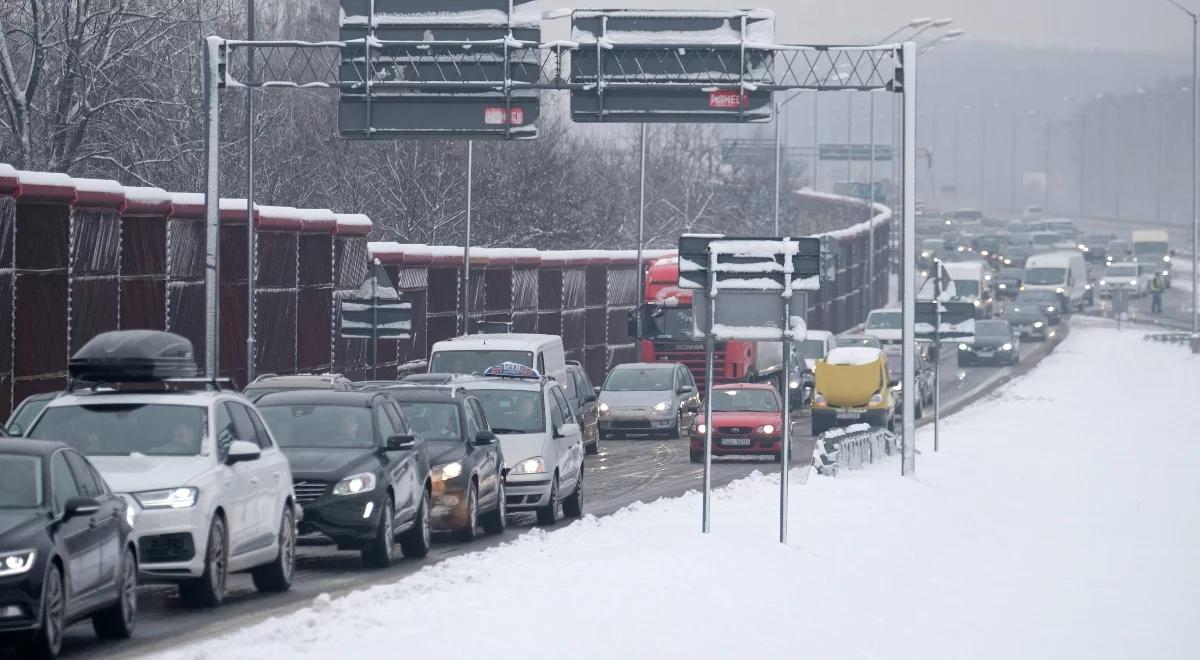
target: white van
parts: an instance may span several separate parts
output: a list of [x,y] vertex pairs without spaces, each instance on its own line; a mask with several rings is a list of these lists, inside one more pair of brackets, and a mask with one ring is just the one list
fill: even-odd
[[1173,252],[1169,247],[1169,238],[1167,232],[1162,230],[1138,230],[1132,232],[1133,260],[1139,263],[1149,263],[1160,269],[1165,279],[1165,286],[1171,287],[1172,267],[1171,259]]
[[490,367],[507,362],[512,362],[536,369],[540,374],[549,376],[565,386],[570,382],[567,377],[565,353],[561,337],[556,335],[509,333],[499,334],[477,334],[457,337],[435,343],[431,351],[428,367],[430,373],[476,374],[481,375]]
[[1085,306],[1085,300],[1088,283],[1088,275],[1086,263],[1082,254],[1076,251],[1070,252],[1064,251],[1031,256],[1026,263],[1022,289],[1026,291],[1053,291],[1060,296],[1064,309],[1077,309],[1082,310]]
[[945,270],[954,283],[956,299],[973,303],[978,311],[977,318],[990,318],[994,315],[993,300],[990,288],[990,270],[987,264],[981,261],[968,261],[964,262],[949,262],[943,264]]

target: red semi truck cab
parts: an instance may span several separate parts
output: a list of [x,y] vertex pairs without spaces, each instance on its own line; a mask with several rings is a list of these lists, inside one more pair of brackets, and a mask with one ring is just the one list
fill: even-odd
[[[643,303],[649,308],[653,322],[646,330],[654,338],[641,340],[641,360],[648,362],[662,361],[681,363],[688,368],[701,388],[705,387],[705,352],[704,341],[693,337],[692,291],[678,288],[678,261],[676,257],[666,257],[653,262],[647,272]],[[763,365],[756,341],[722,341],[714,345],[714,382],[718,384],[765,380],[779,372],[781,365],[775,364]]]

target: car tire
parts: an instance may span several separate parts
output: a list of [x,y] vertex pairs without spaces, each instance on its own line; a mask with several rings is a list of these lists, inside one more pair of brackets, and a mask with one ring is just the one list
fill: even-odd
[[361,558],[365,566],[373,568],[386,568],[391,565],[395,557],[394,512],[394,506],[390,494],[385,499],[374,539],[369,545],[361,550]]
[[538,525],[552,525],[556,523],[558,519],[558,499],[559,481],[556,473],[552,482],[548,503],[536,510],[536,517]]
[[26,658],[49,659],[56,658],[61,649],[66,625],[66,593],[62,573],[57,564],[52,564],[43,585],[41,623],[41,627],[25,640],[18,652],[18,657]]
[[290,502],[285,502],[283,509],[278,536],[279,551],[276,558],[269,563],[252,569],[251,574],[255,588],[261,593],[280,593],[290,590],[295,568],[296,546],[296,535],[295,512]]
[[413,527],[400,536],[401,549],[406,557],[422,558],[428,555],[432,542],[432,535],[430,505],[430,496],[428,491],[422,488],[422,498]]
[[497,535],[503,533],[507,527],[507,508],[506,495],[503,481],[501,477],[497,477],[501,480],[498,487],[498,499],[497,504],[494,509],[483,516],[482,523],[485,533],[492,535]]
[[457,531],[456,536],[460,542],[471,542],[479,538],[478,486],[473,480],[469,487],[466,501],[467,513],[467,525],[462,529]]
[[117,601],[109,607],[92,615],[92,623],[96,635],[102,639],[127,639],[132,635],[135,625],[138,601],[137,590],[137,578],[138,570],[136,556],[132,549],[125,549],[121,568],[121,581],[119,585]]
[[182,582],[179,586],[180,597],[185,606],[193,609],[215,607],[221,604],[224,599],[228,564],[228,545],[225,524],[220,515],[213,517],[205,547],[205,568],[201,577]]
[[584,470],[581,463],[575,489],[567,498],[563,500],[562,508],[565,517],[577,519],[583,517],[583,500]]

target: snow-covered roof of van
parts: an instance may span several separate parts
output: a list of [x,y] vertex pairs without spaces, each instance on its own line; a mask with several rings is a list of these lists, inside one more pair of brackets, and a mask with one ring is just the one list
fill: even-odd
[[880,360],[883,352],[879,349],[868,347],[841,347],[831,350],[825,359],[826,364],[837,365],[858,366],[867,365]]
[[486,345],[490,348],[507,349],[522,349],[534,346],[542,346],[556,342],[561,342],[561,337],[553,335],[526,333],[498,333],[496,334],[478,334],[454,337],[435,344],[435,349],[438,345],[447,344],[455,344],[454,348],[471,345]]

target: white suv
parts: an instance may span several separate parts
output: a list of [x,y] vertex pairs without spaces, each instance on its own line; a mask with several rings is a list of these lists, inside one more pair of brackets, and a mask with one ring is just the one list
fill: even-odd
[[150,392],[87,391],[65,394],[51,402],[29,429],[28,437],[64,441],[86,455],[115,492],[137,510],[135,533],[141,572],[156,579],[178,582],[185,605],[210,608],[223,602],[227,573],[249,571],[259,591],[284,591],[290,587],[294,568],[296,513],[290,467],[255,408],[242,395],[228,391],[161,388]]

